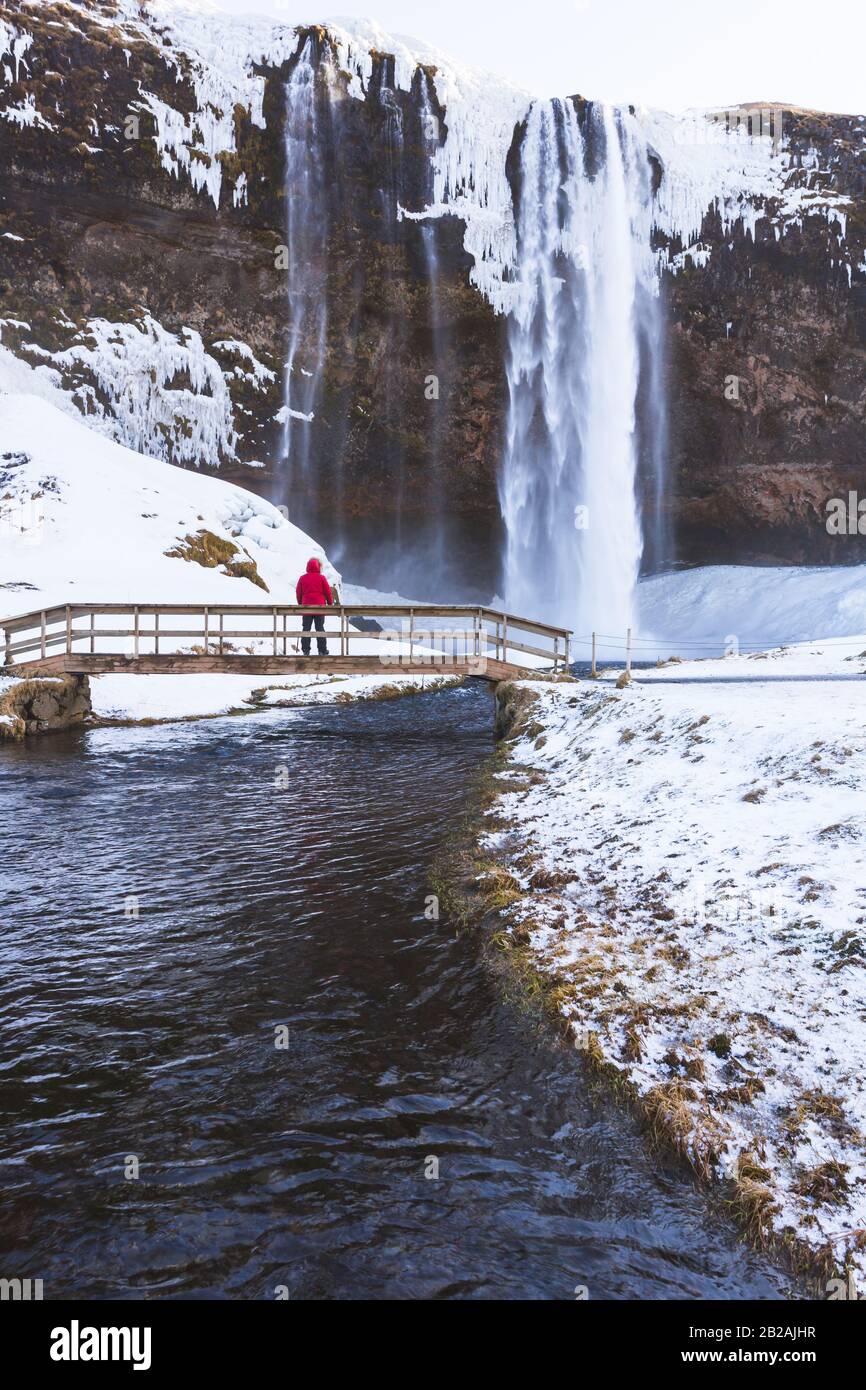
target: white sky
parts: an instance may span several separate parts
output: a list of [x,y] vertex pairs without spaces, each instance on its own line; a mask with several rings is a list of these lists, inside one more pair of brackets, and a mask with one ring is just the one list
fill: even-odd
[[368,0],[356,5],[350,0],[330,0],[338,9],[305,0],[214,0],[219,8],[243,14],[269,14],[283,22],[321,21],[339,14],[374,18],[389,32],[422,38],[460,60],[499,73],[536,94],[547,96],[579,93],[593,98],[675,109],[693,106],[726,106],[741,102],[784,103],[857,114],[866,112],[866,0],[434,0]]

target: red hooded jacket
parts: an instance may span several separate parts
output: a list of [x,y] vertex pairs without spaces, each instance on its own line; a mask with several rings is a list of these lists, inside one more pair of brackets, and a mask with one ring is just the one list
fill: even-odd
[[321,572],[321,566],[319,560],[314,557],[309,560],[306,567],[306,573],[301,576],[296,587],[296,597],[298,605],[305,606],[327,606],[333,604],[332,591],[326,578]]

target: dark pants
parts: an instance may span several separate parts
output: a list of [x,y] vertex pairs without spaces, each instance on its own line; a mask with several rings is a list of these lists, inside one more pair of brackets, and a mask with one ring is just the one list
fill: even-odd
[[[305,633],[309,633],[314,625],[317,633],[323,633],[325,625],[324,616],[305,614],[302,618],[302,628]],[[317,637],[318,655],[323,656],[328,655],[327,640],[323,637]],[[311,642],[309,637],[301,637],[301,650],[304,655],[309,655]]]

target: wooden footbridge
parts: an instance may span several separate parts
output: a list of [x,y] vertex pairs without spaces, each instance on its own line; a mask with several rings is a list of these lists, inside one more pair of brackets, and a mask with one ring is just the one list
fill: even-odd
[[[450,606],[338,606],[325,609],[294,606],[79,603],[52,607],[0,620],[5,642],[5,675],[130,673],[135,674],[229,673],[262,675],[317,674],[450,674],[480,677],[494,682],[524,674],[528,667],[564,670],[569,660],[570,631],[482,607]],[[318,634],[301,631],[302,616],[326,617],[328,656],[301,654],[301,638],[309,638],[315,654]]]

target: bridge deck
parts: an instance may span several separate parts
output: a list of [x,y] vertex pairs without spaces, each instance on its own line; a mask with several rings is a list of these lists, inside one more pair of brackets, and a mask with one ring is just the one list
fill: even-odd
[[115,674],[231,674],[271,676],[339,674],[389,677],[431,675],[473,676],[498,681],[532,674],[531,670],[515,663],[488,658],[450,660],[446,657],[426,661],[418,657],[397,659],[388,663],[378,656],[305,656],[153,654],[138,657],[121,655],[75,653],[58,655],[5,668],[5,674],[28,676],[67,674],[86,675]]

